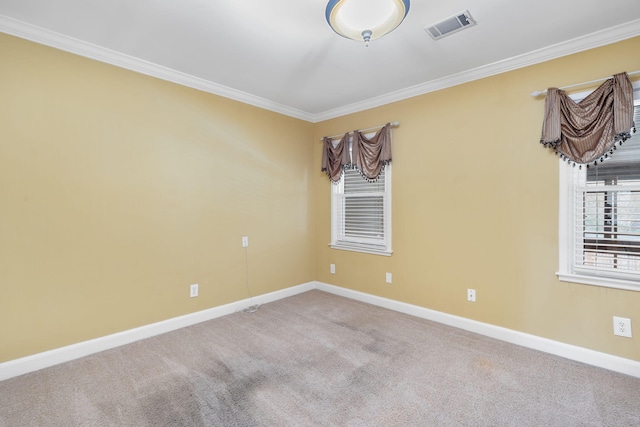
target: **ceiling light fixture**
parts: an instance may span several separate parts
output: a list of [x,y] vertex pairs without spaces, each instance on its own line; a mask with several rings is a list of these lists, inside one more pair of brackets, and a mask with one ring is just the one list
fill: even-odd
[[325,14],[327,22],[336,33],[347,38],[358,41],[364,41],[367,47],[370,41],[379,38],[392,31],[405,19],[410,7],[410,0],[330,0],[327,5]]

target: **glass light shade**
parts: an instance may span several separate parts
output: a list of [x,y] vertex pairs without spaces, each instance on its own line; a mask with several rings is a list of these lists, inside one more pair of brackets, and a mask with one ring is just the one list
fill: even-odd
[[368,39],[375,40],[394,30],[405,19],[410,7],[410,0],[329,0],[325,14],[327,22],[336,33],[344,37],[355,40],[368,42]]

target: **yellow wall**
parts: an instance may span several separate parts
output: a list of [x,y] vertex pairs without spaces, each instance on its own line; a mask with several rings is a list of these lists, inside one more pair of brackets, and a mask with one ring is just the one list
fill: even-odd
[[[240,237],[249,235],[248,262],[249,285],[254,296],[314,280],[315,271],[311,200],[313,124],[0,34],[0,341],[0,362],[247,298],[245,254]],[[189,298],[189,284],[200,283],[200,297]]]
[[[314,279],[640,361],[639,338],[613,337],[611,316],[636,317],[640,293],[559,282],[556,278],[557,260],[558,165],[555,156],[538,143],[544,101],[528,95],[533,90],[591,80],[622,71],[640,70],[639,38],[454,87],[315,125],[0,34],[0,362],[247,298],[244,254],[240,236],[249,235],[248,266],[250,290],[259,295]],[[393,257],[330,250],[330,183],[320,171],[321,136],[395,121],[402,123],[394,132],[393,207]],[[187,297],[190,283],[200,283],[200,298]],[[466,303],[466,288],[477,289],[477,303]],[[385,284],[386,271],[393,272],[393,285]],[[329,274],[329,263],[336,263],[337,275]]]
[[[316,202],[317,280],[340,286],[632,359],[640,360],[640,329],[632,339],[613,336],[612,316],[630,317],[639,323],[640,293],[561,282],[555,276],[558,266],[558,161],[552,152],[539,144],[544,98],[531,98],[530,93],[535,90],[593,80],[619,72],[640,70],[640,36],[617,44],[570,56],[321,123],[316,128],[315,138],[396,121],[401,125],[393,131],[393,255],[388,257],[333,250],[327,246],[330,240],[330,183],[317,168],[314,181]],[[477,289],[477,303],[466,302],[466,288]],[[316,143],[314,165],[320,165],[320,143]],[[393,273],[393,285],[385,284],[385,272]],[[336,275],[330,274],[329,263],[336,263]]]

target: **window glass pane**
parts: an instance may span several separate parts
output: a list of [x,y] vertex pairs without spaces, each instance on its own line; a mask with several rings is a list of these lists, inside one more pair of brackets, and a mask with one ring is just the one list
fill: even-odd
[[346,169],[340,182],[334,187],[332,204],[333,213],[332,246],[346,249],[359,251],[390,254],[390,231],[389,227],[390,205],[387,199],[390,195],[387,186],[387,181],[390,177],[391,166],[387,165],[383,170],[377,180],[372,182],[364,178],[358,170],[352,169]]
[[[640,134],[636,133],[614,152],[613,156],[597,166],[588,168],[586,172],[586,182],[582,188],[578,188],[582,201],[582,206],[578,213],[582,218],[576,218],[577,238],[581,238],[582,242],[576,242],[576,266],[594,268],[600,271],[640,273]],[[639,120],[640,108],[636,106],[635,110],[636,120]]]
[[359,236],[363,237],[384,238],[384,210],[383,196],[373,196],[371,197],[352,197],[345,200],[346,207],[345,212],[345,235],[353,237]]
[[[616,185],[625,185],[640,184],[640,144],[640,132],[636,132],[632,137],[617,147],[612,156],[595,167],[589,167],[587,170],[587,183],[593,185],[609,185],[613,183]],[[640,129],[640,106],[636,105],[634,112],[634,119],[636,124]]]
[[363,178],[358,170],[346,170],[344,177],[344,234],[343,238],[352,238],[356,241],[365,241],[368,239],[384,239],[384,197],[385,183],[383,173],[376,182],[370,182]]
[[385,182],[384,169],[380,174],[378,180],[374,182],[370,182],[363,178],[360,172],[352,169],[347,169],[344,174],[344,191],[351,194],[358,193],[373,192],[380,193],[384,193],[385,189]]

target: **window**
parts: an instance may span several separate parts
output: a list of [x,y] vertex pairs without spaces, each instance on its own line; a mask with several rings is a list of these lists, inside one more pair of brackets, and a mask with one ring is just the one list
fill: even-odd
[[[595,167],[574,167],[562,161],[560,165],[560,270],[558,274],[560,280],[625,289],[640,290],[640,132],[636,132],[632,137],[619,146],[613,156]],[[640,128],[640,88],[636,88],[635,97],[634,121]]]
[[339,182],[331,185],[332,189],[331,203],[332,207],[331,221],[332,235],[330,246],[335,249],[349,250],[390,256],[392,252],[391,247],[391,164],[387,164],[376,181],[372,182],[365,179],[357,169],[345,169]]

